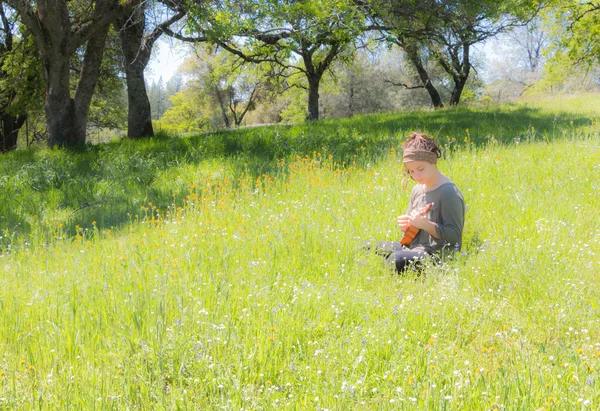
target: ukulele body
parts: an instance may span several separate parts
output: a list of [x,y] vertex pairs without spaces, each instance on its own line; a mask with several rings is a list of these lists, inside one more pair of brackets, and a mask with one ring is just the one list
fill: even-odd
[[[412,242],[420,230],[420,229],[412,225],[410,225],[404,234],[400,242],[403,246],[409,246]],[[418,215],[422,216],[426,214],[430,210],[434,203],[430,203],[426,205],[420,210],[419,209]]]

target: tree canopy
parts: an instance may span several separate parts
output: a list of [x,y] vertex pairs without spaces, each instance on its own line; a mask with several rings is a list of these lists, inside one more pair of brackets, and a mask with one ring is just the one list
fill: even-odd
[[[306,98],[305,119],[316,120],[326,113],[322,103],[323,85],[330,80],[338,87],[347,87],[345,109],[328,111],[339,113],[365,110],[356,93],[369,96],[369,105],[374,111],[383,109],[365,90],[370,85],[357,78],[368,72],[356,66],[358,50],[374,50],[395,46],[403,50],[402,65],[411,67],[395,78],[378,71],[378,80],[410,90],[423,89],[434,107],[460,104],[468,87],[476,86],[474,48],[503,33],[515,33],[515,43],[529,54],[527,62],[532,72],[544,72],[546,81],[555,73],[568,73],[571,66],[600,63],[600,5],[597,1],[555,0],[542,3],[538,0],[422,0],[197,0],[193,1],[167,0],[155,2],[104,0],[42,0],[34,2],[4,0],[1,5],[0,44],[0,151],[15,149],[19,130],[30,112],[44,108],[49,146],[66,146],[84,143],[90,127],[123,127],[126,120],[128,137],[153,136],[152,118],[167,113],[166,124],[180,117],[190,124],[183,129],[238,126],[257,108],[276,101],[281,106],[269,119],[298,119],[300,98]],[[178,107],[170,109],[162,86],[155,84],[148,92],[144,72],[157,39],[164,34],[187,42],[206,43],[205,61],[196,63],[195,74],[170,94]],[[537,26],[535,39],[530,25],[518,36],[516,28],[523,27],[540,13],[554,17],[554,31]],[[528,90],[541,76],[520,74],[518,79]],[[206,108],[189,107],[194,102]],[[362,65],[369,64],[362,54]],[[190,123],[191,114],[199,118]],[[337,99],[328,97],[328,105]]]
[[359,7],[355,2],[348,0],[333,1],[329,0],[289,1],[262,0],[258,1],[244,0],[202,4],[194,10],[193,14],[195,18],[193,28],[196,34],[203,33],[211,41],[249,63],[271,63],[273,73],[291,78],[291,85],[306,89],[308,93],[307,110],[307,119],[314,120],[319,119],[319,86],[324,75],[334,61],[341,58],[349,58],[352,54],[354,42],[363,31],[364,15]]

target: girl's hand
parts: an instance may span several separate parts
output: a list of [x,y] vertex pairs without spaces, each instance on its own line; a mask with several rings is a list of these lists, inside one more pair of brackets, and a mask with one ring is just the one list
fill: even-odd
[[410,226],[411,224],[409,220],[418,216],[418,211],[416,210],[412,210],[409,215],[402,215],[397,218],[397,222],[399,226],[402,231],[406,231]]
[[399,227],[402,231],[406,231],[410,225],[409,221],[410,217],[409,215],[402,215],[397,218],[397,222]]
[[426,216],[414,215],[411,212],[411,215],[408,220],[408,224],[416,227],[420,229],[424,229],[426,230],[431,224],[430,220]]

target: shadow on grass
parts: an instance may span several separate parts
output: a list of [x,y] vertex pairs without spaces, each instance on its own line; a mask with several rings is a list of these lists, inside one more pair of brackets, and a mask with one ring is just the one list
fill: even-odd
[[77,226],[92,229],[92,221],[100,229],[117,228],[134,220],[150,202],[162,212],[174,204],[181,205],[189,193],[182,170],[187,167],[204,169],[193,178],[215,178],[214,171],[227,166],[229,176],[235,178],[243,172],[253,177],[282,172],[277,160],[308,156],[319,153],[340,165],[353,163],[359,166],[379,161],[387,156],[392,148],[397,149],[408,133],[414,130],[420,130],[434,136],[448,150],[468,144],[479,146],[487,144],[492,138],[501,143],[512,143],[517,137],[521,141],[550,141],[590,124],[589,117],[567,114],[549,114],[536,109],[522,107],[498,109],[460,109],[381,114],[315,122],[296,125],[249,128],[183,137],[158,136],[152,139],[133,141],[127,140],[66,150],[28,149],[0,157],[0,230],[8,230],[9,236],[0,237],[0,250],[19,238],[42,242],[51,241],[52,233],[33,235],[35,229],[43,231],[44,220],[63,223],[65,236],[75,236]]

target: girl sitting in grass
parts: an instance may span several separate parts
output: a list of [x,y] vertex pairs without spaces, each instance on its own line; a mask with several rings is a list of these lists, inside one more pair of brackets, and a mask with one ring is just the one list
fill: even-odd
[[[411,177],[417,183],[413,188],[407,213],[397,218],[398,225],[405,235],[401,243],[385,241],[377,244],[377,252],[385,256],[387,263],[395,265],[396,269],[400,272],[412,266],[417,262],[425,258],[430,257],[437,261],[451,250],[460,250],[462,246],[462,235],[464,223],[465,205],[463,195],[455,184],[438,170],[436,164],[441,155],[441,150],[430,136],[415,131],[408,138],[404,146],[403,159],[406,175]],[[415,231],[419,230],[411,241],[406,231]],[[431,203],[430,209],[425,208]]]

